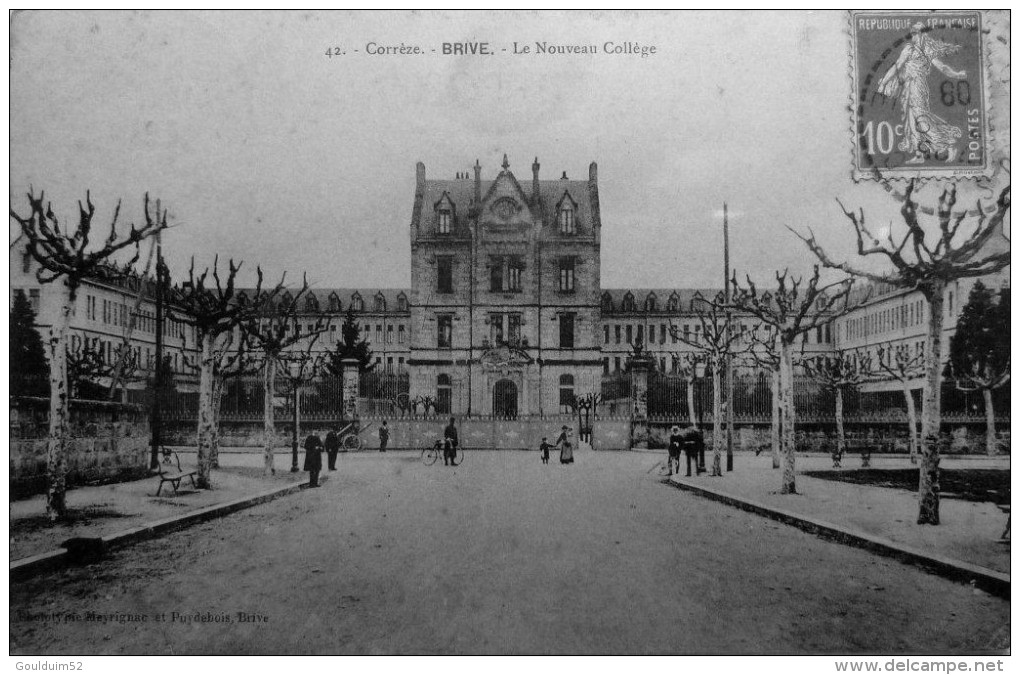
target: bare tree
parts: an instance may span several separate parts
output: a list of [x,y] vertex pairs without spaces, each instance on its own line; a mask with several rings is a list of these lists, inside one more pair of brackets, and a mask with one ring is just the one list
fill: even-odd
[[97,247],[89,245],[95,209],[88,192],[84,207],[79,200],[79,221],[75,226],[62,229],[58,218],[41,191],[37,198],[31,189],[28,194],[29,214],[23,217],[11,208],[10,215],[19,225],[28,242],[27,251],[40,266],[35,275],[40,283],[47,284],[59,281],[57,285],[61,309],[49,335],[50,369],[50,391],[49,434],[47,446],[47,513],[51,521],[66,516],[66,478],[69,411],[69,396],[67,390],[67,352],[68,330],[82,282],[89,277],[115,277],[122,274],[112,262],[113,255],[132,246],[135,252],[126,266],[132,266],[139,258],[139,242],[166,227],[166,212],[150,214],[148,193],[144,200],[146,225],[139,229],[132,225],[126,237],[119,237],[116,230],[120,209],[120,201],[115,208],[108,237]]
[[711,476],[722,476],[721,459],[724,439],[721,430],[722,413],[721,406],[721,369],[725,367],[727,360],[734,352],[734,346],[741,338],[740,332],[731,330],[731,322],[724,294],[719,293],[713,301],[706,300],[702,295],[696,293],[693,304],[695,315],[700,323],[701,331],[696,333],[693,337],[679,330],[677,326],[671,323],[670,330],[672,336],[702,354],[711,370],[713,389],[713,458]]
[[793,393],[793,360],[795,345],[802,336],[833,321],[850,310],[848,298],[854,280],[844,280],[821,286],[819,269],[816,265],[805,286],[803,278],[790,279],[787,271],[776,273],[777,287],[775,292],[767,291],[760,293],[751,279],[747,276],[747,287],[741,289],[734,274],[732,304],[739,310],[748,312],[774,331],[779,344],[781,403],[783,421],[782,440],[784,460],[781,494],[796,494],[795,469],[795,433],[796,415]]
[[848,389],[856,389],[866,380],[870,372],[870,358],[865,354],[846,351],[839,351],[830,355],[818,356],[812,359],[804,359],[803,366],[806,374],[825,388],[834,391],[835,404],[836,443],[832,455],[834,469],[841,467],[841,460],[845,450],[844,409],[844,392]]
[[951,282],[963,278],[983,276],[1004,269],[1010,262],[1010,251],[988,252],[984,247],[1001,228],[1010,206],[1010,186],[1001,191],[990,218],[986,213],[980,199],[977,200],[977,217],[974,227],[960,231],[968,212],[953,212],[957,199],[956,186],[944,189],[939,197],[937,211],[938,230],[931,239],[919,221],[914,196],[915,182],[911,181],[907,187],[901,213],[907,229],[897,245],[891,228],[883,241],[867,228],[863,209],[853,212],[839,204],[854,228],[859,257],[883,256],[894,268],[886,273],[872,272],[847,263],[834,260],[817,241],[811,229],[806,237],[795,232],[825,266],[876,282],[889,284],[895,287],[920,291],[929,304],[922,431],[925,437],[919,483],[919,507],[918,524],[939,524],[939,438],[941,423],[941,382],[943,363],[943,306],[946,289]]
[[908,430],[908,443],[911,464],[917,464],[918,448],[917,418],[916,409],[910,383],[923,375],[925,363],[925,356],[923,351],[912,352],[908,344],[902,344],[895,347],[890,344],[878,347],[876,361],[870,365],[873,371],[877,374],[890,377],[900,383],[906,403]]
[[214,400],[216,369],[233,342],[236,331],[249,324],[257,317],[263,304],[272,301],[283,288],[283,279],[271,290],[263,291],[263,276],[261,268],[257,268],[257,283],[252,297],[238,291],[234,284],[242,264],[229,261],[226,282],[220,279],[217,256],[210,273],[209,267],[199,275],[195,276],[193,259],[190,267],[188,280],[170,290],[171,306],[181,309],[179,320],[195,326],[198,332],[200,381],[199,388],[198,449],[198,488],[211,488],[210,477],[214,452],[214,444],[218,442],[218,422]]
[[119,345],[112,351],[112,359],[108,359],[105,351],[99,347],[99,338],[95,338],[91,341],[87,340],[77,348],[69,347],[66,356],[69,395],[73,398],[91,397],[94,392],[85,392],[86,389],[102,387],[101,380],[109,380],[111,394],[120,382],[126,383],[139,380],[139,360],[137,351],[126,345]]
[[781,349],[777,332],[773,327],[757,323],[751,333],[751,346],[749,354],[754,364],[767,370],[770,374],[771,392],[771,410],[770,441],[772,453],[772,469],[780,469],[780,459],[782,452],[782,436],[781,432],[783,423],[782,414],[785,409],[781,405],[782,396],[781,377]]
[[309,288],[306,276],[301,287],[293,297],[288,296],[278,301],[263,303],[257,318],[247,325],[253,347],[260,353],[264,380],[264,475],[275,474],[274,457],[275,425],[273,404],[276,376],[286,355],[290,352],[300,353],[305,350],[309,355],[318,337],[329,328],[331,320],[320,314],[310,330],[302,334],[299,314],[299,301]]

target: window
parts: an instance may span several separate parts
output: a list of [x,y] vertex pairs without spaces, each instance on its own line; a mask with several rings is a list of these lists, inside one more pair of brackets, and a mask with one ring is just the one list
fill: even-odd
[[404,344],[406,340],[406,335],[405,326],[402,324],[398,326],[398,344]]
[[381,294],[377,294],[374,299],[374,312],[386,312],[386,302],[385,297]]
[[311,313],[315,313],[319,312],[319,303],[317,299],[313,294],[309,294],[305,300],[305,311]]
[[603,360],[603,374],[608,374],[609,372],[609,357],[604,357]]
[[679,311],[679,296],[675,292],[670,295],[668,301],[667,308],[669,312],[675,312]]
[[610,338],[610,328],[608,325],[604,326],[604,344],[609,344]]
[[656,328],[654,325],[650,325],[652,326],[649,326],[649,344],[653,344],[655,342]]
[[364,302],[360,294],[356,293],[352,295],[352,299],[350,308],[355,312],[360,312],[364,311]]
[[565,199],[561,206],[558,215],[559,230],[561,234],[568,235],[572,235],[576,234],[576,227],[573,206],[569,199]]
[[329,311],[333,313],[337,313],[341,311],[341,303],[339,297],[334,293],[329,296]]
[[490,334],[490,339],[493,346],[494,346],[504,343],[504,337],[503,314],[489,314]]
[[386,336],[385,340],[386,344],[392,344],[393,340],[393,325],[387,325],[386,330]]
[[640,323],[637,327],[637,337],[636,335],[637,342],[644,343],[644,326]]
[[508,265],[507,285],[506,290],[513,292],[518,292],[522,291],[523,261],[515,257],[509,260]]
[[386,368],[386,372],[391,375],[393,371],[394,359],[393,357],[387,357]]
[[570,374],[562,374],[559,378],[559,401],[561,413],[568,413],[572,411],[574,400],[574,377]]
[[575,289],[575,258],[567,257],[569,258],[561,258],[559,262],[559,291],[565,293],[572,293]]
[[634,312],[636,308],[634,299],[633,294],[628,291],[626,295],[624,296],[621,309],[625,312]]
[[612,312],[614,309],[612,297],[608,292],[603,292],[601,300],[601,310],[604,312]]
[[397,312],[404,312],[408,311],[408,304],[406,296],[402,292],[397,299]]
[[452,213],[447,210],[441,210],[438,214],[438,230],[439,234],[448,234],[451,232],[452,220]]
[[564,313],[559,316],[559,329],[560,339],[559,344],[560,348],[569,349],[574,348],[574,333],[575,315],[571,313]]
[[448,256],[437,257],[437,293],[453,293],[453,258]]
[[22,273],[29,273],[31,269],[32,256],[27,250],[22,257]]
[[490,258],[490,292],[502,292],[504,288],[504,276],[503,278],[504,264],[503,259],[498,257]]
[[665,344],[666,340],[666,328],[665,324],[660,324],[660,338],[659,340],[660,344]]
[[657,312],[657,299],[654,293],[650,293],[646,298],[645,303],[645,312]]
[[452,315],[447,314],[437,316],[437,331],[438,329],[437,342],[438,348],[452,348]]
[[509,314],[507,317],[507,331],[509,343],[513,345],[519,345],[521,340],[521,314]]
[[452,406],[452,382],[449,374],[441,373],[437,377],[436,414],[450,414]]
[[621,358],[619,357],[615,357],[614,360],[614,370],[618,372],[619,371],[621,370]]
[[632,325],[627,325],[625,330],[626,334],[626,344],[633,344],[633,329]]
[[405,361],[404,357],[398,357],[398,371],[403,371],[404,367]]
[[621,326],[618,324],[614,326],[615,341],[616,345],[621,343]]

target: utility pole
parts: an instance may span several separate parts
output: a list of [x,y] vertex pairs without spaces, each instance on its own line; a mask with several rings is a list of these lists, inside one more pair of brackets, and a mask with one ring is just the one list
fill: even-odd
[[[729,472],[733,471],[733,422],[734,418],[733,403],[733,378],[732,353],[726,353],[726,362],[726,470]],[[725,302],[727,306],[726,317],[728,337],[732,327],[732,313],[729,308],[731,300],[729,246],[728,215],[728,206],[724,201],[724,220],[723,224],[724,242],[724,284]]]
[[156,276],[155,342],[156,360],[154,379],[154,388],[150,422],[151,436],[151,449],[150,468],[156,469],[160,461],[159,452],[162,441],[161,436],[162,417],[161,412],[161,399],[164,387],[164,365],[163,348],[165,284],[168,276],[168,271],[162,256],[161,239],[161,233],[157,233],[156,238],[157,253]]

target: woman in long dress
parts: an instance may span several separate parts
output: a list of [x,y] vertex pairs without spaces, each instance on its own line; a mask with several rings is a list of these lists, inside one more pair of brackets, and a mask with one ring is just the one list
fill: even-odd
[[561,434],[558,439],[557,444],[560,449],[560,460],[561,464],[566,464],[573,463],[573,449],[571,439],[571,432],[570,427],[563,425]]

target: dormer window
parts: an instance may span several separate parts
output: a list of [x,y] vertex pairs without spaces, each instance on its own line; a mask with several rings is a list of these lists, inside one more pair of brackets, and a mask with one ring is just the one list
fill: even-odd
[[601,299],[601,308],[603,312],[612,312],[614,309],[613,300],[611,294],[607,292],[604,292]]
[[437,233],[441,235],[447,235],[452,233],[453,224],[455,219],[455,206],[448,193],[444,192],[440,198],[433,206],[437,216]]
[[677,312],[680,308],[680,304],[679,297],[676,292],[673,292],[668,299],[668,303],[667,308],[669,312]]
[[397,312],[404,312],[408,311],[408,304],[406,295],[402,293],[397,297]]
[[364,302],[360,294],[356,292],[352,296],[351,304],[350,307],[352,311],[356,312],[360,312],[364,311]]
[[646,298],[645,303],[645,312],[657,312],[657,299],[654,293],[650,293]]
[[624,297],[622,303],[621,311],[625,312],[634,312],[636,308],[633,294],[628,291]]
[[449,234],[451,231],[452,215],[450,211],[444,211],[446,210],[438,212],[438,234]]
[[575,212],[572,205],[569,200],[565,200],[560,207],[558,214],[559,232],[564,235],[572,235],[576,234]]
[[317,298],[313,294],[309,294],[306,298],[305,303],[305,311],[309,313],[315,313],[319,312],[319,304]]
[[335,313],[341,312],[341,303],[339,298],[335,292],[330,295],[329,300],[329,311]]
[[285,292],[281,298],[281,308],[286,311],[293,307],[294,301],[293,297],[289,291]]
[[374,312],[386,312],[386,301],[384,296],[380,293],[375,296],[374,301]]

